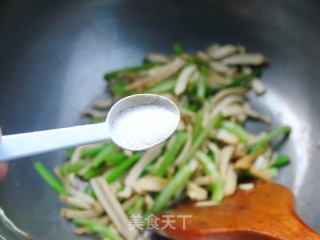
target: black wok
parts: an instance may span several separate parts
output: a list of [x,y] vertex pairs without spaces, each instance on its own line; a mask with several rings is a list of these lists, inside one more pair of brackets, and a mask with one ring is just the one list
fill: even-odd
[[[270,58],[271,64],[262,76],[269,89],[268,94],[254,102],[257,108],[272,115],[275,125],[288,124],[294,128],[289,141],[281,150],[293,156],[293,163],[282,171],[278,180],[292,189],[297,199],[297,209],[302,218],[315,230],[320,231],[320,187],[318,183],[320,168],[320,132],[319,128],[320,108],[319,104],[320,80],[320,1],[303,1],[276,0],[268,1],[154,1],[86,0],[70,1],[14,0],[16,1],[0,1],[0,123],[4,134],[8,134],[70,126],[84,122],[79,113],[95,99],[105,94],[105,83],[102,76],[106,71],[139,63],[145,53],[151,51],[170,52],[172,43],[179,42],[188,51],[200,50],[213,42],[239,44],[244,44],[252,52],[262,52]],[[60,204],[55,193],[40,179],[33,169],[33,161],[41,160],[51,167],[58,165],[64,160],[65,151],[55,152],[12,162],[7,178],[0,183],[0,205],[14,222],[37,239],[77,239],[72,232],[72,224],[58,216]],[[8,231],[0,223],[0,234],[9,239],[20,239]]]

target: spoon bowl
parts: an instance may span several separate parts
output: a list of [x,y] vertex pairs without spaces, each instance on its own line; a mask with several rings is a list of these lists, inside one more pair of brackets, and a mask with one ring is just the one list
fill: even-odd
[[0,143],[0,162],[38,154],[58,149],[99,142],[112,140],[122,148],[134,151],[138,151],[147,149],[156,145],[167,139],[173,133],[177,127],[180,119],[180,114],[176,105],[168,99],[154,94],[137,94],[119,100],[111,109],[107,117],[106,122],[102,123],[50,130],[35,132],[3,136]]
[[135,95],[126,97],[117,102],[111,109],[106,120],[112,141],[121,147],[128,150],[137,151],[144,150],[160,143],[168,138],[176,129],[179,123],[180,117],[179,110],[173,102],[161,96],[150,94],[143,94],[139,95]]

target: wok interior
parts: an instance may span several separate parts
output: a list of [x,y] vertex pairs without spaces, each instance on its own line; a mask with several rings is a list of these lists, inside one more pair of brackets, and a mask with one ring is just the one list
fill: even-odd
[[[78,114],[94,100],[105,94],[105,83],[102,78],[106,71],[140,63],[146,52],[170,52],[172,43],[178,42],[188,51],[202,49],[212,42],[238,44],[246,46],[250,51],[264,53],[271,61],[271,65],[265,70],[262,78],[268,87],[268,93],[260,98],[250,97],[256,109],[271,115],[273,119],[273,126],[288,125],[294,128],[289,140],[280,150],[292,156],[293,161],[291,165],[282,170],[278,180],[292,189],[297,199],[297,210],[301,217],[315,230],[320,231],[318,217],[320,213],[318,178],[320,167],[318,160],[320,134],[317,128],[319,126],[320,108],[317,101],[320,88],[319,51],[320,24],[319,5],[316,1],[303,2],[297,1],[201,1],[115,1],[40,1],[2,1],[0,16],[1,21],[0,30],[0,123],[4,134],[8,134],[70,126],[86,121]],[[33,157],[27,161],[18,161],[11,163],[8,177],[0,183],[0,205],[14,222],[37,239],[78,239],[72,232],[72,226],[58,215],[60,205],[57,195],[40,178],[35,172],[32,165],[35,160],[45,160],[45,164],[51,167],[59,165],[64,160],[65,150],[54,153]],[[0,233],[6,237],[16,239],[1,224]],[[270,128],[250,122],[250,128]]]

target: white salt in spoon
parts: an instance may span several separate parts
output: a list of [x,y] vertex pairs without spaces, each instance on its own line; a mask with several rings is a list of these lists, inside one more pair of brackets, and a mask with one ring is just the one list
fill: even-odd
[[93,124],[43,131],[4,136],[1,138],[0,147],[0,162],[4,160],[10,160],[52,151],[57,149],[92,143],[112,140],[115,143],[122,148],[134,151],[138,151],[147,149],[156,145],[167,139],[177,128],[180,118],[180,114],[176,105],[171,101],[161,96],[150,94],[137,94],[121,99],[111,108],[105,123]]

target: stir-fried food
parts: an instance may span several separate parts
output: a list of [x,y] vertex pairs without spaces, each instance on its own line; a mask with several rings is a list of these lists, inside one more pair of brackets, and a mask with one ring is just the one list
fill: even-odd
[[125,96],[137,93],[149,93],[162,95],[172,100],[180,108],[181,120],[177,130],[169,140],[143,152],[133,152],[121,149],[111,142],[82,146],[69,150],[67,162],[55,169],[59,181],[47,171],[41,163],[37,163],[36,168],[51,186],[61,195],[60,199],[68,205],[60,211],[61,216],[72,220],[76,226],[75,234],[97,234],[107,239],[137,239],[147,226],[145,221],[174,202],[186,198],[196,202],[199,207],[217,204],[225,197],[233,194],[238,188],[247,192],[254,187],[252,181],[257,178],[268,181],[277,176],[279,168],[289,163],[289,156],[279,155],[272,147],[275,143],[274,139],[286,136],[290,131],[290,127],[281,127],[269,132],[249,132],[244,125],[251,120],[269,124],[271,119],[252,108],[248,99],[248,94],[251,90],[257,96],[266,93],[266,88],[260,79],[262,67],[269,62],[264,55],[257,53],[247,53],[243,46],[211,44],[206,50],[190,54],[186,53],[179,44],[174,45],[175,55],[153,53],[147,54],[143,64],[108,73],[105,76],[113,97],[94,103],[93,107],[84,111],[95,122],[103,121],[113,103]]

